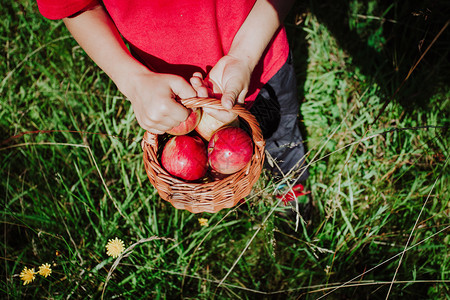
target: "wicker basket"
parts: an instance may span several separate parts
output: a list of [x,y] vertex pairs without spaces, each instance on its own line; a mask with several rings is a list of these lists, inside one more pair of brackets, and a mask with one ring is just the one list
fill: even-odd
[[[184,209],[194,213],[207,212],[214,213],[224,208],[230,208],[234,206],[242,199],[249,194],[253,186],[260,176],[264,159],[264,149],[265,143],[258,123],[253,115],[241,105],[236,104],[231,111],[237,114],[243,120],[247,123],[251,131],[254,148],[252,160],[243,169],[226,177],[209,182],[187,182],[177,178],[172,177],[160,164],[159,160],[161,149],[167,139],[167,134],[161,136],[146,132],[142,141],[143,157],[145,167],[149,180],[157,190],[161,198],[168,201],[177,209]],[[219,100],[210,98],[191,98],[180,101],[186,108],[206,107],[216,109],[223,109]]]

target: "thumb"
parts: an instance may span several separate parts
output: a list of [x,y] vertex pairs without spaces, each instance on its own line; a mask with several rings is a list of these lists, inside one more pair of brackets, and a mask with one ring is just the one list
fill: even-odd
[[242,88],[239,84],[235,83],[230,83],[232,84],[227,84],[223,92],[221,100],[222,106],[226,109],[230,109],[233,107],[242,91]]
[[235,103],[236,95],[234,92],[226,92],[222,95],[221,102],[222,106],[226,109],[232,109]]
[[222,106],[227,109],[231,109],[234,105],[237,102],[241,104],[244,104],[246,95],[247,95],[247,89],[235,89],[231,90],[226,90],[223,95],[221,99]]

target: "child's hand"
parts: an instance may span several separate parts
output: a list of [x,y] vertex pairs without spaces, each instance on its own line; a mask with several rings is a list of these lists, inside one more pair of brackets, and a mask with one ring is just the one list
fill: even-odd
[[142,128],[156,134],[161,134],[177,125],[186,119],[189,111],[175,100],[197,96],[196,92],[190,84],[181,77],[175,75],[161,74],[152,72],[133,57],[126,46],[112,20],[101,5],[72,18],[63,18],[66,26],[80,45],[93,60],[112,79],[119,89],[131,102],[137,121]]
[[191,98],[196,96],[196,92],[190,84],[181,77],[175,75],[152,73],[150,72],[137,75],[129,78],[126,91],[122,92],[130,99],[137,120],[140,126],[144,129],[155,134],[161,134],[176,126],[188,117],[188,110],[175,100],[178,98],[181,99]]
[[[236,102],[243,104],[247,93],[251,75],[251,70],[244,61],[229,55],[227,55],[220,59],[210,72],[206,79],[203,80],[201,73],[194,73],[190,81],[193,87],[196,91],[199,97],[213,97],[221,99],[222,106],[226,109],[231,109]],[[225,110],[218,110],[204,109],[212,116],[223,122],[230,122],[235,119],[238,115]]]

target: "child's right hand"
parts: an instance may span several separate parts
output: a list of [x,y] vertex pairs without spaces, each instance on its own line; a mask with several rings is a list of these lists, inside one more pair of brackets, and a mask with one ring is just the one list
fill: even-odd
[[154,73],[149,71],[128,77],[126,81],[125,88],[121,89],[122,93],[130,100],[137,120],[140,126],[144,129],[155,134],[162,134],[184,121],[188,116],[188,110],[176,100],[179,99],[185,99],[197,96],[197,94],[193,87],[181,77],[175,75]]

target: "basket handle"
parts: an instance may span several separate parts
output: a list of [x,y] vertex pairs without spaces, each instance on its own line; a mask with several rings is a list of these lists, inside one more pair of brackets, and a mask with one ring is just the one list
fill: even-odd
[[[253,137],[253,142],[259,146],[264,147],[264,142],[261,130],[258,123],[256,119],[242,104],[238,103],[235,104],[232,109],[225,109],[222,105],[220,99],[212,98],[208,98],[192,97],[194,98],[180,99],[181,104],[187,108],[198,108],[198,107],[215,109],[222,110],[226,110],[235,113],[246,121],[250,127]],[[146,131],[142,140],[154,146],[156,142],[157,143],[157,135]]]

